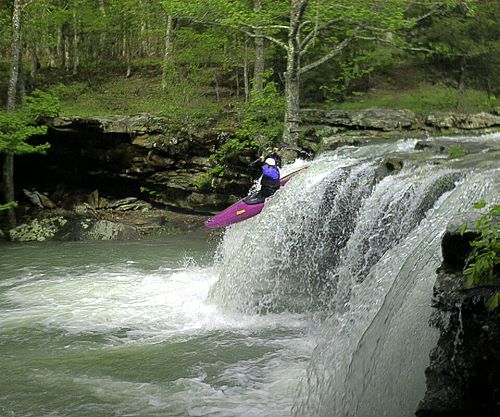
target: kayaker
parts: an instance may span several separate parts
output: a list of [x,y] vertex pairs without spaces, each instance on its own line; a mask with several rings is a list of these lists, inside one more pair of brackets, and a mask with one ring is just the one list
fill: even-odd
[[280,172],[278,166],[277,168],[276,160],[270,157],[261,157],[261,161],[263,162],[262,168],[261,189],[259,193],[263,198],[267,198],[276,192],[280,187]]

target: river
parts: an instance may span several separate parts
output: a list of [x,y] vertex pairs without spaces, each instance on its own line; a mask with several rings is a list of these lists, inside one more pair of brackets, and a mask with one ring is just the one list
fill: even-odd
[[296,384],[304,370],[312,348],[307,315],[285,313],[262,316],[228,313],[207,300],[208,293],[218,276],[218,267],[213,264],[214,245],[205,233],[189,233],[162,240],[143,242],[85,242],[3,245],[0,249],[1,280],[0,287],[0,416],[186,416],[289,415]]

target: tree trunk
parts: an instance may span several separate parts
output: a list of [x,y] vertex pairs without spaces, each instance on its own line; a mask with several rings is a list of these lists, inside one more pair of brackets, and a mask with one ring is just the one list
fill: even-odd
[[295,146],[298,144],[300,123],[300,71],[301,67],[300,56],[300,26],[303,16],[308,4],[308,0],[292,0],[292,5],[288,38],[287,55],[287,69],[284,75],[285,81],[285,113],[283,137],[284,142]]
[[460,66],[459,81],[459,85],[458,85],[460,93],[464,93],[463,92],[465,88],[466,70],[466,57],[462,56],[460,60]]
[[168,83],[168,73],[172,68],[172,51],[173,23],[173,19],[171,15],[166,15],[166,24],[165,41],[163,62],[162,69],[162,88],[166,90]]
[[126,35],[125,44],[125,49],[126,59],[127,65],[126,78],[129,78],[131,75],[131,67],[132,57],[131,44],[132,42],[131,37],[131,33],[129,30]]
[[[108,58],[109,54],[105,53],[106,43],[106,30],[102,29],[99,38],[99,50],[98,54],[100,58],[104,59]],[[104,0],[99,0],[99,8],[103,21],[106,22],[107,15],[106,12],[105,3],[104,5]]]
[[[8,86],[7,105],[7,112],[15,112],[19,72],[19,65],[21,57],[21,0],[14,0],[13,19],[12,45],[11,64],[11,73]],[[14,201],[15,197],[14,190],[14,155],[9,153],[5,155],[2,174],[3,180],[3,190],[6,203]],[[7,210],[7,220],[8,228],[10,229],[16,226],[16,219],[14,209]]]
[[[254,72],[253,87],[253,91],[258,91],[263,89],[264,75],[265,66],[264,53],[264,39],[261,37],[262,33],[262,29],[255,29],[255,63]],[[261,0],[254,0],[254,11],[258,13],[262,8]]]
[[18,86],[17,91],[18,103],[20,103],[23,107],[26,103],[26,79],[24,71],[23,64],[22,53],[19,58],[19,69]]
[[[3,188],[4,198],[6,203],[10,202],[15,201],[14,182],[14,154],[7,154],[4,156],[3,167]],[[7,223],[8,229],[13,229],[16,225],[16,219],[15,212],[13,208],[7,210]]]
[[283,141],[291,145],[297,145],[299,136],[300,126],[300,79],[298,70],[300,66],[300,59],[298,52],[292,51],[288,53],[287,62],[287,70],[285,74],[285,120],[283,136]]
[[79,41],[80,39],[78,29],[78,20],[76,14],[76,6],[75,4],[75,8],[73,11],[73,67],[72,74],[77,76],[79,64]]
[[14,6],[12,24],[13,22],[12,42],[11,65],[11,72],[8,86],[7,101],[7,111],[11,112],[15,111],[18,81],[19,75],[19,64],[21,57],[21,0],[14,0]]
[[32,45],[32,46],[28,48],[29,55],[30,61],[30,76],[32,79],[36,78],[40,65],[40,61],[38,57],[38,49],[36,45]]
[[245,40],[244,53],[243,74],[244,86],[245,98],[245,102],[248,102],[249,98],[249,92],[250,90],[249,85],[248,64],[248,39],[246,36]]

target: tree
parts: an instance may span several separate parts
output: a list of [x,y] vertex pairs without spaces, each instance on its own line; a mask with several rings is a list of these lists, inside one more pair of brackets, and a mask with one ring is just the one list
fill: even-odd
[[495,86],[500,85],[500,28],[498,24],[500,17],[500,2],[477,1],[474,8],[458,7],[443,15],[437,15],[432,17],[427,24],[420,29],[421,42],[434,50],[428,61],[440,65],[456,74],[456,84],[461,92],[468,82],[474,82],[486,90],[490,96],[494,94]]
[[[283,134],[283,140],[287,143],[294,145],[298,143],[300,128],[300,81],[302,75],[339,56],[354,42],[373,42],[386,43],[401,47],[408,46],[404,34],[420,21],[444,8],[457,3],[453,0],[439,1],[426,0],[417,2],[410,0],[373,0],[369,2],[362,0],[340,0],[333,2],[329,0],[262,0],[255,8],[246,1],[217,0],[210,2],[210,8],[203,0],[194,0],[188,3],[177,0],[165,0],[164,5],[172,14],[209,25],[222,25],[243,32],[253,38],[266,39],[276,45],[283,51],[286,62],[286,69],[284,73],[285,89],[285,116]],[[411,12],[417,9],[420,13],[416,15]]]
[[[264,86],[265,57],[264,39],[262,36],[262,32],[258,27],[255,32],[255,61],[253,83],[253,90],[258,91],[262,90]],[[262,11],[262,0],[253,0],[254,10],[257,15]]]

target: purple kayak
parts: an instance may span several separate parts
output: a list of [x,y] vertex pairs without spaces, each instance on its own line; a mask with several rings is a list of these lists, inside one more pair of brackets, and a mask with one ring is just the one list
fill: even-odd
[[[228,225],[242,221],[252,217],[260,213],[265,205],[265,201],[256,193],[242,199],[235,203],[216,215],[207,219],[204,223],[206,227],[214,229],[228,226]],[[281,186],[284,186],[290,178],[305,168],[304,167],[284,177],[280,180]]]

